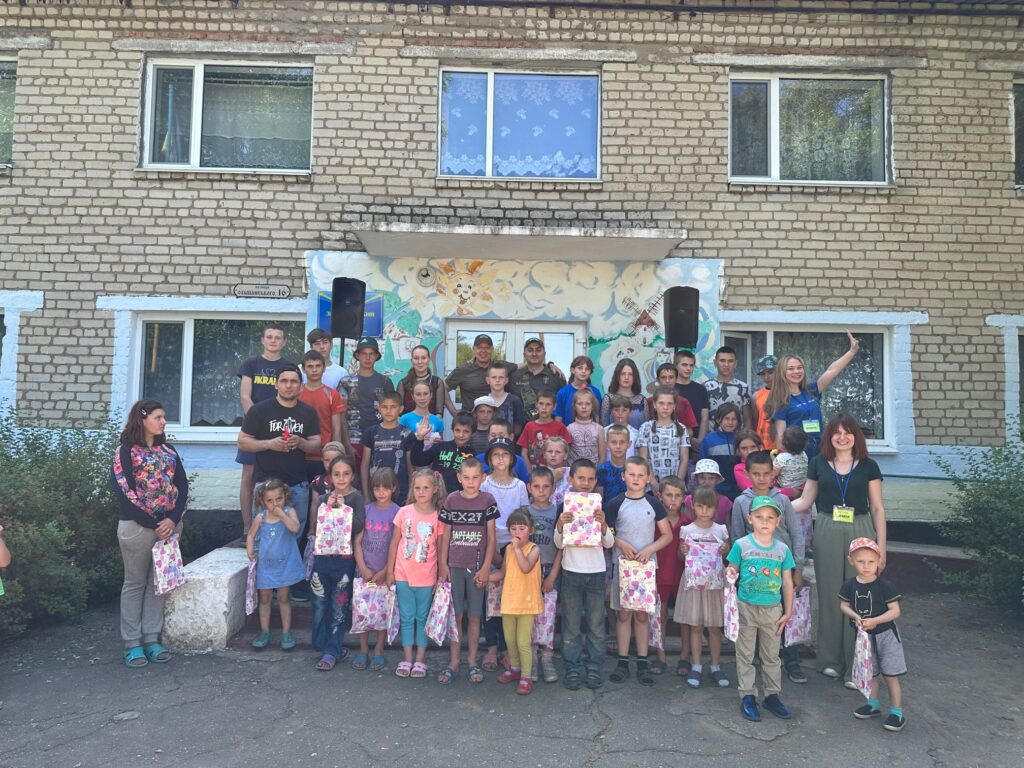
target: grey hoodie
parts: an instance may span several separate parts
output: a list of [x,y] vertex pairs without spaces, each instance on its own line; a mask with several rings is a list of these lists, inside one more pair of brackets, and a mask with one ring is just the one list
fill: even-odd
[[[779,504],[782,514],[779,525],[775,531],[775,536],[789,547],[798,566],[803,565],[805,558],[805,541],[795,512],[789,499],[773,487],[770,496]],[[730,526],[730,535],[734,541],[753,531],[747,520],[751,505],[756,495],[752,488],[748,488],[734,500]]]

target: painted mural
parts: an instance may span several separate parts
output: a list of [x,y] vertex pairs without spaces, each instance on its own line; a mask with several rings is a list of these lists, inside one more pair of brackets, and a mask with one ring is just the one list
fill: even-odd
[[377,369],[397,380],[409,370],[411,349],[421,343],[434,350],[434,362],[442,361],[446,320],[478,318],[484,320],[585,321],[588,329],[588,353],[596,367],[594,381],[604,391],[616,363],[625,356],[635,359],[647,383],[652,382],[657,366],[671,358],[672,351],[663,347],[663,290],[674,285],[691,285],[701,292],[699,338],[697,347],[698,365],[709,377],[715,375],[711,361],[716,343],[719,284],[717,260],[669,259],[658,262],[579,262],[464,260],[423,260],[371,257],[361,252],[309,251],[307,257],[310,283],[308,325],[324,327],[329,316],[331,283],[334,277],[347,276],[363,280],[376,299],[379,295],[382,314],[382,359]]

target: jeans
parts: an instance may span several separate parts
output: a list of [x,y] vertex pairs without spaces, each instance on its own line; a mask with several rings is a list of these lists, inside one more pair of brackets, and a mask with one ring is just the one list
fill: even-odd
[[355,570],[355,558],[332,555],[323,556],[319,555],[314,557],[313,573],[310,580],[313,614],[312,643],[314,650],[338,659],[341,655],[341,646],[350,620],[352,592],[352,582]]
[[303,482],[290,487],[291,493],[291,505],[295,508],[300,524],[300,531],[305,531],[309,514],[310,499],[308,482]]
[[[579,573],[563,570],[561,574],[561,590],[559,594],[562,612],[563,656],[567,673],[572,672],[579,674],[584,670],[590,675],[601,675],[605,661],[605,572]],[[586,616],[586,632],[581,632],[581,620]]]
[[433,593],[433,587],[429,586],[415,587],[410,586],[408,582],[398,581],[396,587],[401,626],[402,644],[405,648],[415,646],[424,650],[427,646],[427,640],[425,625],[431,604]]

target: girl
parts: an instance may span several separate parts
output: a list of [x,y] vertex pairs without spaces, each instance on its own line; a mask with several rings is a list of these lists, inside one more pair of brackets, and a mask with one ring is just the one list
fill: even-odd
[[[286,505],[290,499],[290,488],[280,480],[272,479],[258,485],[254,493],[255,508],[262,510],[256,517],[247,534],[246,549],[250,561],[256,561],[256,587],[258,592],[261,633],[252,641],[252,647],[259,649],[267,648],[271,640],[270,621],[273,593],[276,589],[282,625],[281,650],[291,650],[296,646],[291,631],[291,608],[289,588],[304,579],[304,569],[296,542],[300,529],[300,524],[295,508]],[[257,536],[259,540],[258,556],[256,550]]]
[[[315,666],[318,671],[329,671],[349,653],[342,645],[351,610],[352,584],[356,564],[354,555],[327,555],[315,554],[310,586],[313,606],[312,642],[314,650],[321,652],[322,656]],[[323,503],[318,506],[316,515],[311,519],[309,537],[315,541],[317,526],[321,513],[328,514],[331,508],[346,506],[352,508],[352,522],[351,535],[354,541],[363,531],[365,518],[363,496],[352,487],[356,472],[355,462],[347,456],[338,456],[330,463],[328,480],[329,490]]]
[[717,428],[701,441],[701,459],[710,458],[716,460],[723,478],[717,488],[719,494],[726,496],[729,500],[734,500],[738,493],[734,472],[738,460],[734,443],[736,433],[742,422],[741,412],[739,407],[731,403],[722,403],[716,412],[715,417]]
[[421,422],[425,419],[430,423],[430,431],[437,434],[437,438],[431,442],[440,441],[444,431],[444,424],[441,418],[429,410],[433,397],[429,385],[424,382],[417,382],[412,387],[412,396],[414,403],[414,408],[399,418],[399,424],[415,434]]
[[[686,626],[689,630],[691,666],[686,682],[693,688],[700,687],[702,676],[701,654],[704,628],[708,626],[708,637],[711,660],[710,677],[718,686],[727,687],[729,682],[722,672],[719,665],[724,617],[723,603],[724,585],[724,571],[722,558],[729,548],[727,527],[713,522],[718,506],[718,495],[711,487],[700,487],[693,494],[695,521],[680,528],[678,554],[686,563],[676,598],[674,620]],[[712,550],[709,576],[719,587],[706,586],[687,588],[687,578],[693,575],[692,570],[700,564],[709,565],[696,557],[696,549]]]
[[[695,490],[701,487],[714,488],[722,482],[723,478],[716,461],[712,459],[701,459],[695,464],[694,473]],[[715,517],[715,522],[720,524],[727,525],[730,519],[733,506],[731,501],[726,496],[718,496],[718,511]],[[695,519],[693,511],[692,496],[687,496],[684,502],[684,515],[690,520]]]
[[746,473],[745,461],[748,455],[753,452],[763,450],[764,446],[760,435],[750,430],[742,430],[737,432],[734,445],[737,453],[738,461],[734,469],[734,476],[738,494],[753,486]]
[[568,384],[557,392],[554,416],[566,425],[572,424],[573,418],[573,398],[577,391],[584,389],[589,389],[600,403],[601,393],[591,382],[591,378],[594,368],[593,362],[587,356],[576,356],[570,366],[571,375]]
[[[442,524],[438,521],[438,513],[447,494],[441,474],[426,468],[419,468],[413,473],[407,505],[400,508],[395,516],[393,525],[396,530],[391,539],[387,564],[387,584],[396,586],[400,616],[404,660],[397,665],[395,675],[404,678],[425,678],[427,670],[424,662],[427,645],[425,625],[438,575],[438,546],[440,541]],[[414,644],[416,649],[413,663]]]
[[598,400],[590,389],[581,389],[574,394],[572,402],[573,420],[566,428],[572,438],[569,454],[570,463],[581,458],[586,458],[598,464],[605,460],[605,430],[594,421],[594,415],[598,407]]
[[396,391],[403,397],[404,412],[412,412],[416,407],[413,390],[415,384],[422,383],[427,384],[430,394],[428,408],[430,413],[441,417],[446,409],[454,416],[457,412],[446,387],[438,376],[432,374],[429,366],[431,351],[423,345],[418,345],[411,351],[411,368],[403,379],[397,384]]
[[611,424],[611,395],[620,395],[630,399],[631,411],[628,421],[629,425],[637,429],[646,421],[650,420],[652,416],[646,398],[642,394],[642,384],[639,370],[634,361],[628,358],[623,358],[615,367],[607,393],[601,402],[600,422],[605,425]]
[[517,682],[516,693],[522,695],[531,694],[533,687],[532,672],[533,656],[531,643],[534,617],[542,612],[540,549],[528,539],[533,530],[533,521],[528,511],[524,507],[510,514],[507,522],[511,542],[505,551],[502,571],[491,573],[491,581],[504,580],[501,598],[501,618],[504,634],[507,640],[510,668],[501,673],[497,678],[500,683]]
[[[682,564],[679,557],[677,546],[670,545],[658,551],[657,588],[661,604],[661,624],[664,638],[668,636],[669,605],[676,594],[682,574]],[[682,511],[685,497],[685,485],[679,477],[674,475],[663,478],[660,485],[661,499],[671,531],[673,543],[678,541],[680,528],[691,521],[682,515]],[[651,664],[651,673],[661,674],[666,670],[667,660],[664,649],[656,650],[657,660]],[[680,663],[676,670],[679,671],[688,651],[688,635],[684,635]]]
[[780,444],[783,450],[775,455],[773,463],[776,483],[779,487],[781,493],[791,500],[799,496],[807,479],[808,463],[808,457],[805,451],[807,443],[807,434],[799,427],[789,427],[782,433]]
[[569,490],[568,479],[569,461],[568,463],[569,444],[562,437],[550,437],[545,442],[542,457],[542,464],[552,470],[555,485],[552,497],[553,503],[557,506],[563,503],[565,493]]
[[[363,531],[355,536],[354,549],[357,571],[365,581],[381,584],[385,583],[388,557],[393,531],[393,522],[399,507],[392,499],[398,488],[397,476],[391,468],[385,467],[374,470],[370,480],[373,502],[365,506],[365,518]],[[385,667],[384,644],[387,633],[379,630],[376,634],[374,653],[368,663],[368,632],[359,634],[360,651],[351,664],[354,669],[361,670],[369,666],[372,671],[379,671]]]
[[675,419],[676,394],[673,388],[658,386],[653,397],[656,415],[651,421],[644,422],[639,431],[637,441],[637,455],[649,461],[652,468],[652,489],[656,496],[660,494],[660,479],[672,476],[678,476],[682,467],[684,472],[689,462],[689,437],[687,429]]

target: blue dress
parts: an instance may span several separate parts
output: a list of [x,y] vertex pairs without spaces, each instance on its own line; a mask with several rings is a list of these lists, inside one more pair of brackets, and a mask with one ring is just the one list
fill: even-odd
[[283,522],[267,522],[265,515],[257,536],[258,554],[256,573],[256,589],[270,589],[291,586],[305,579],[305,571],[297,544],[297,535],[288,530]]

